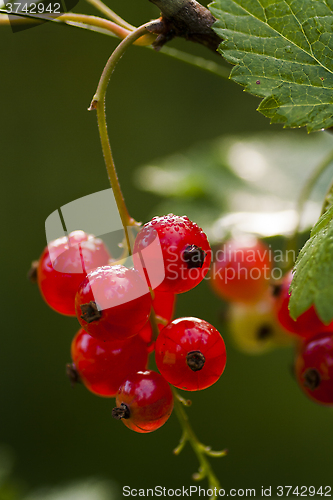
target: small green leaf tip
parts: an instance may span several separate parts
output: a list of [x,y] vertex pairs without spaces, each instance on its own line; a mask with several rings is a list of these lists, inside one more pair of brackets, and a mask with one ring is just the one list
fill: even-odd
[[291,286],[291,296],[289,304],[291,316],[295,319],[312,305],[314,305],[318,315],[325,324],[329,324],[333,319],[333,241],[333,206],[331,206],[320,218],[312,230],[310,239],[306,243],[302,249],[297,259],[294,269],[294,277]]

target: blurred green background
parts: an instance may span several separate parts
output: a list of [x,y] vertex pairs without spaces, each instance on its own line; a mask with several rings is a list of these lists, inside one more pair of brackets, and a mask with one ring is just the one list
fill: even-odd
[[[158,432],[139,436],[111,418],[112,401],[96,397],[80,386],[72,390],[65,375],[65,365],[70,359],[70,342],[78,327],[76,320],[58,316],[44,304],[37,289],[25,278],[31,261],[39,257],[46,243],[44,225],[46,217],[61,205],[108,187],[94,113],[86,112],[105,63],[116,44],[115,39],[75,28],[46,24],[39,27],[13,34],[9,27],[0,27],[1,64],[0,68],[1,254],[1,301],[0,396],[0,443],[3,447],[3,464],[14,456],[13,467],[9,481],[19,489],[19,495],[27,495],[43,486],[55,486],[96,477],[116,484],[114,498],[122,498],[121,487],[144,488],[160,485],[171,488],[195,484],[190,475],[197,470],[197,461],[189,445],[177,458],[171,453],[182,433],[175,415]],[[291,376],[292,350],[288,348],[253,358],[237,351],[226,337],[228,360],[225,374],[214,387],[190,396],[194,404],[188,411],[193,426],[202,441],[216,449],[228,448],[227,458],[211,460],[223,488],[251,488],[274,487],[278,485],[317,486],[332,484],[333,435],[333,412],[307,401]],[[147,221],[160,201],[159,196],[139,189],[136,172],[139,166],[213,138],[271,130],[283,135],[282,127],[269,125],[268,120],[255,111],[259,101],[243,92],[241,87],[218,77],[149,50],[133,46],[121,61],[112,79],[107,96],[108,126],[120,180],[130,213],[138,220]],[[224,331],[220,302],[204,282],[194,290],[179,297],[176,316],[199,316]],[[139,26],[160,13],[148,0],[109,0],[109,5],[129,22]],[[180,39],[171,45],[218,62],[219,57]],[[96,12],[81,0],[75,10],[81,12]],[[11,499],[10,487],[1,500]],[[306,131],[295,132],[306,141]],[[83,492],[76,498],[85,499]]]

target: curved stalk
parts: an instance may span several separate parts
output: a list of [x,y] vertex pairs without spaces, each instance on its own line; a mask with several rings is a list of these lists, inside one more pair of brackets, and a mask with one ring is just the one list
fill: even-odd
[[106,91],[111,75],[114,70],[116,65],[128,47],[131,45],[142,36],[147,33],[149,27],[150,29],[157,28],[162,23],[158,20],[154,20],[143,25],[137,28],[126,37],[117,47],[112,54],[107,62],[100,79],[97,89],[89,109],[95,109],[95,105],[102,100],[105,99],[105,95]]
[[[199,56],[196,56],[169,46],[165,45],[158,52],[161,53],[185,63],[191,65],[209,72],[221,77],[227,80],[231,80],[229,78],[231,69],[227,67],[210,60],[204,58]],[[147,48],[151,48],[149,45]]]
[[[192,428],[188,417],[183,407],[188,407],[192,404],[191,400],[187,400],[182,397],[174,386],[170,385],[174,396],[174,410],[178,420],[182,429],[182,435],[179,444],[174,450],[174,454],[177,455],[183,450],[187,442],[190,444],[198,460],[199,464],[198,472],[193,474],[193,480],[201,480],[207,478],[209,488],[213,490],[213,495],[211,496],[211,500],[216,500],[218,496],[218,492],[221,488],[220,483],[213,470],[206,456],[217,457],[222,457],[227,454],[227,450],[218,451],[214,451],[209,447],[200,442]],[[153,307],[150,317],[150,321],[153,331],[153,338],[152,342],[156,341],[159,331],[157,323],[157,317]]]
[[[64,23],[71,23],[69,22],[79,23],[102,28],[107,30],[111,32],[120,39],[124,39],[131,34],[134,30],[129,30],[110,20],[95,16],[81,14],[71,13],[64,13],[58,18],[54,20]],[[146,46],[150,46],[156,38],[156,36],[150,33],[145,33],[133,42],[134,45]]]
[[129,215],[120,186],[113,158],[107,130],[107,126],[105,108],[105,98],[106,92],[111,75],[116,65],[128,47],[135,41],[147,33],[147,28],[151,28],[157,24],[155,20],[138,28],[127,36],[117,47],[112,54],[107,62],[102,74],[95,94],[90,105],[89,110],[96,110],[99,131],[102,149],[106,167],[110,182],[124,229],[129,253],[131,254],[131,247],[127,227],[137,225],[136,221]]
[[[6,13],[0,9],[0,26],[3,25],[36,23],[36,21],[48,21],[74,27],[83,28],[89,27],[96,28],[98,32],[102,34],[107,34],[99,29],[108,31],[113,35],[123,39],[133,31],[101,17],[87,15],[76,13],[68,13],[56,18],[41,14],[39,15],[11,14],[16,17],[9,20],[8,15],[1,15]],[[227,67],[210,60],[176,49],[172,47],[164,46],[158,51],[161,53],[180,61],[204,70],[228,80],[230,71]],[[151,34],[147,34],[132,43],[135,45],[145,46],[147,48],[152,49],[151,44],[157,37]]]
[[127,226],[135,225],[135,221],[129,215],[121,189],[114,163],[109,140],[105,112],[105,105],[104,101],[99,101],[95,106],[97,113],[98,126],[101,144],[105,163],[109,179],[114,195],[123,226],[126,232],[127,245],[130,250],[129,239],[127,232]]
[[75,22],[98,27],[105,29],[112,32],[116,36],[123,39],[131,32],[114,22],[110,21],[110,20],[95,16],[81,14],[71,13],[66,13],[57,18],[58,22]]
[[[107,131],[106,117],[105,112],[105,96],[108,84],[112,73],[116,65],[126,50],[131,44],[149,30],[159,26],[160,21],[156,20],[146,24],[138,28],[125,38],[118,46],[109,58],[101,76],[96,92],[92,100],[89,110],[96,110],[101,141],[104,157],[112,189],[114,190],[116,201],[125,231],[128,226],[136,223],[129,215],[120,187],[113,159]],[[212,499],[217,498],[216,491],[220,488],[220,484],[213,471],[206,456],[224,456],[227,452],[213,452],[210,448],[203,445],[197,438],[181,405],[182,398],[179,396],[177,391],[173,388],[175,403],[175,411],[183,431],[182,441],[174,453],[179,453],[187,441],[191,444],[200,464],[199,471],[193,478],[198,479],[207,478],[210,487],[214,492]],[[152,325],[154,338],[157,338],[158,332],[158,328],[155,313],[153,310],[150,317],[151,326]],[[126,235],[129,251],[130,249],[128,235],[126,231]]]
[[[70,26],[74,26],[83,27],[79,25],[89,26],[106,30],[121,39],[126,38],[132,31],[125,28],[112,21],[100,17],[77,13],[64,13],[58,16],[51,14],[38,14],[14,13],[8,14],[0,9],[0,25],[25,24],[50,21],[56,23],[66,24]],[[135,45],[147,46],[151,45],[156,38],[156,36],[149,34],[145,34],[134,42]]]
[[110,19],[120,26],[121,26],[126,29],[126,30],[131,31],[135,30],[135,26],[132,25],[128,23],[123,19],[119,16],[112,10],[100,0],[86,0],[88,3],[92,5],[98,10],[105,15]]
[[182,406],[189,406],[189,402],[184,400],[178,393],[176,389],[172,387],[174,398],[174,409],[183,431],[183,433],[179,444],[173,452],[178,455],[188,441],[192,448],[200,464],[198,473],[194,474],[193,477],[196,480],[201,480],[207,477],[209,488],[213,490],[213,495],[211,496],[211,500],[215,500],[218,496],[218,492],[221,488],[219,481],[215,475],[209,462],[206,456],[217,457],[221,457],[226,455],[227,451],[225,450],[217,452],[211,450],[210,447],[203,445],[198,439],[191,426],[187,415]]

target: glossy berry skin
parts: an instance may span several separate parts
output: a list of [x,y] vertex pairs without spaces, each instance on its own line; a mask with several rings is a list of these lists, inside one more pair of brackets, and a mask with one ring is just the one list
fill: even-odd
[[247,238],[230,240],[224,244],[222,248],[216,252],[214,262],[211,269],[211,284],[215,292],[226,301],[250,303],[254,303],[262,297],[268,288],[271,272],[271,267],[269,247],[262,242],[255,238]]
[[303,338],[310,338],[319,332],[332,330],[333,324],[329,325],[325,325],[320,319],[317,314],[314,307],[312,306],[295,320],[292,319],[289,312],[289,304],[290,296],[289,289],[292,279],[292,274],[290,271],[283,279],[281,284],[275,290],[275,314],[278,321],[283,328],[289,332]]
[[37,270],[37,280],[40,291],[44,299],[51,308],[64,315],[75,316],[75,306],[74,302],[76,293],[80,284],[85,278],[88,272],[100,266],[106,265],[111,257],[102,240],[86,233],[82,231],[73,231],[68,237],[62,237],[55,240],[48,244],[40,258]]
[[[154,291],[154,297],[152,305],[156,316],[163,318],[167,323],[171,321],[174,313],[176,299],[176,295],[172,293]],[[148,321],[139,334],[144,340],[147,344],[151,344],[153,333],[150,321]],[[157,322],[159,330],[160,331],[164,328],[164,324],[158,322],[158,317]]]
[[88,274],[86,279],[80,285],[75,298],[75,305],[77,317],[82,327],[92,336],[105,341],[115,339],[124,340],[137,334],[143,327],[147,323],[151,309],[152,301],[147,285],[134,268],[127,268],[121,265],[113,266],[103,266]]
[[300,386],[307,396],[318,403],[329,406],[333,406],[333,333],[324,332],[318,334],[311,338],[304,341],[300,347],[295,364],[295,371],[297,380]]
[[175,293],[183,293],[193,288],[200,283],[208,272],[211,260],[211,249],[204,231],[185,216],[168,215],[161,217],[155,217],[149,222],[145,224],[138,234],[134,246],[134,261],[137,268],[141,267],[140,255],[143,260],[146,277],[152,288],[157,291]]
[[146,346],[143,340],[138,335],[125,341],[114,340],[106,342],[92,338],[82,327],[74,338],[71,345],[71,356],[76,370],[82,383],[92,392],[100,396],[109,397],[115,397],[121,384],[130,373],[146,369],[148,360],[148,354]]
[[219,332],[211,325],[203,320],[191,317],[175,319],[162,330],[157,339],[155,346],[155,357],[157,366],[160,372],[168,382],[178,388],[190,391],[194,391],[204,389],[215,383],[223,373],[226,363],[226,351],[224,342]]
[[[173,408],[173,395],[169,385],[161,375],[156,372],[147,370],[138,372],[127,377],[119,389],[116,399],[117,408],[114,408],[112,413],[114,418],[121,419],[127,427],[139,433],[146,433],[151,432],[161,427],[171,415]],[[125,410],[125,415],[121,417],[121,410],[117,411],[119,408]]]

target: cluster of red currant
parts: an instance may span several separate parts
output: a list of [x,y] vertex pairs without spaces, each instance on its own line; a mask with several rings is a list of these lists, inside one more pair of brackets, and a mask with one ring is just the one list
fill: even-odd
[[322,322],[318,316],[314,307],[312,306],[294,321],[290,316],[288,307],[290,296],[289,289],[292,277],[290,272],[285,277],[281,284],[276,287],[275,291],[277,295],[276,304],[276,312],[278,320],[287,331],[300,338],[295,349],[297,349],[295,361],[295,374],[298,384],[309,398],[318,403],[329,406],[333,406],[333,322],[327,325]]
[[289,290],[293,275],[289,271],[281,280],[274,280],[272,254],[269,247],[259,240],[253,238],[245,242],[241,240],[229,240],[216,254],[217,258],[212,267],[211,282],[216,293],[230,303],[230,328],[236,339],[237,343],[249,352],[260,352],[266,348],[278,343],[296,342],[295,376],[302,390],[313,400],[324,405],[333,405],[333,322],[326,326],[319,318],[313,305],[295,320],[290,316],[289,307],[290,294]]
[[[226,353],[224,341],[218,331],[206,321],[192,317],[179,318],[172,321],[176,295],[192,289],[203,279],[209,270],[211,259],[211,250],[205,233],[185,216],[181,217],[170,214],[163,217],[156,217],[142,227],[135,240],[133,252],[133,267],[128,268],[112,259],[103,241],[82,231],[75,231],[48,244],[37,265],[37,280],[41,293],[48,305],[61,314],[77,317],[81,328],[74,338],[71,347],[72,364],[68,365],[67,372],[73,383],[80,381],[93,393],[105,397],[116,397],[116,406],[112,411],[113,418],[122,419],[126,426],[140,433],[151,432],[164,424],[171,414],[173,407],[173,394],[169,384],[182,389],[193,391],[207,388],[218,380],[224,370],[226,362]],[[160,373],[147,369],[148,355],[155,349],[156,364]]]

